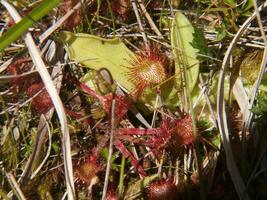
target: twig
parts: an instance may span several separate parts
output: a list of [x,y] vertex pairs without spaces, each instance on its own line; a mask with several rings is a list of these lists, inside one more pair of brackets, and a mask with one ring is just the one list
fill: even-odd
[[26,200],[26,198],[23,193],[19,186],[19,185],[11,172],[7,172],[5,173],[10,184],[10,185],[12,188],[14,192],[19,200]]
[[[44,117],[40,117],[40,120],[37,129],[37,134],[36,136],[34,145],[33,150],[27,162],[20,179],[19,182],[22,184],[26,184],[36,163],[38,162],[39,156],[40,155],[42,146],[45,140],[45,136],[47,132],[47,129],[45,125],[46,121],[50,120],[52,117],[55,109],[53,106],[48,112],[44,114],[46,116]],[[57,66],[53,68],[52,75],[55,79],[54,81],[57,89],[58,91],[60,90],[63,76],[62,75],[58,76],[57,75],[62,69],[58,64]]]
[[212,109],[212,104],[210,99],[207,93],[208,88],[206,87],[208,86],[203,86],[204,83],[203,78],[201,73],[199,76],[200,83],[201,85],[201,87],[205,87],[205,90],[204,95],[209,109],[211,113],[212,118],[214,126],[218,129],[218,124],[215,112],[213,108]]
[[166,153],[165,149],[164,149],[161,156],[159,166],[158,165],[158,170],[157,175],[158,173],[159,177],[162,177],[162,171],[164,160],[165,155]]
[[141,0],[137,0],[138,3],[143,13],[148,21],[149,24],[151,28],[157,35],[158,36],[161,38],[163,38],[163,36],[159,30],[150,16]]
[[148,48],[149,50],[148,40],[144,31],[144,30],[140,17],[136,3],[136,0],[131,0],[133,9],[138,23],[143,39],[147,50]]
[[110,111],[111,115],[110,116],[110,135],[109,152],[107,162],[107,164],[105,176],[104,185],[103,189],[102,200],[106,200],[107,191],[108,187],[109,177],[112,161],[113,147],[114,136],[116,127],[115,120],[115,116],[116,98],[116,86],[114,83],[113,77],[112,76],[110,72],[106,69],[104,70],[106,70],[109,77],[106,79],[109,84],[111,84],[112,94],[112,99]]
[[48,131],[48,135],[49,141],[47,152],[45,157],[39,166],[32,174],[30,178],[31,179],[32,179],[36,176],[43,166],[49,157],[50,155],[52,144],[52,134],[48,123],[46,120],[46,127]]
[[[47,38],[57,29],[65,22],[68,18],[82,6],[82,4],[80,1],[71,9],[63,16],[52,26],[48,29],[39,37],[40,43],[41,43]],[[88,4],[90,5],[93,1],[91,0]]]
[[154,106],[153,113],[152,121],[150,126],[153,127],[154,127],[156,119],[157,114],[158,112],[157,113],[157,108],[162,105],[160,100],[161,98],[159,92],[157,92],[156,98]]

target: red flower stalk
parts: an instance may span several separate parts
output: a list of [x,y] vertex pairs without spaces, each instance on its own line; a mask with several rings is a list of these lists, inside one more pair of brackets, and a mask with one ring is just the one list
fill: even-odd
[[138,54],[135,55],[130,62],[131,67],[126,67],[130,70],[127,74],[127,77],[128,75],[130,81],[135,85],[137,92],[141,92],[147,87],[151,87],[151,86],[159,84],[166,79],[167,75],[165,69],[163,65],[163,61],[162,57],[158,54],[150,51],[145,51],[144,53]]
[[114,144],[117,149],[127,158],[129,159],[133,167],[135,167],[135,168],[140,175],[144,177],[146,176],[146,174],[143,168],[139,163],[138,161],[133,155],[123,144],[120,140],[116,139],[115,138]]

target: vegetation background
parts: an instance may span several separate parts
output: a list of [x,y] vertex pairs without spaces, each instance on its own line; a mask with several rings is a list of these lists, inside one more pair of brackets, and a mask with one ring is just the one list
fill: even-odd
[[27,0],[11,1],[1,0],[0,31],[0,178],[0,199],[108,199],[147,199],[151,200],[160,199],[267,199],[266,148],[267,77],[265,72],[267,59],[266,16],[267,1],[245,0],[189,0],[185,1],[175,0],[49,0],[35,1]]

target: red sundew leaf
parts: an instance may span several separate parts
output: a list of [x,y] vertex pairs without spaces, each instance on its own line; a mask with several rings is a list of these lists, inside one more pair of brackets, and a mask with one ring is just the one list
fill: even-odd
[[163,1],[161,0],[152,0],[154,1],[150,1],[147,7],[149,8],[147,9],[155,10],[160,9],[162,7]]
[[[158,128],[143,129],[137,128],[129,128],[119,129],[116,133],[115,137],[119,140],[123,140],[137,144],[144,145],[150,147],[155,155],[161,150],[166,148],[170,148],[173,146],[177,148],[184,147],[193,144],[195,139],[193,130],[192,119],[190,115],[186,115],[179,119],[172,120],[164,119],[161,123],[160,127]],[[197,139],[201,141],[201,137],[202,136],[198,135]],[[143,136],[137,138],[133,137],[134,135]]]
[[119,199],[118,195],[116,191],[111,191],[109,189],[106,197],[106,200],[119,200]]
[[[120,121],[122,118],[127,112],[131,103],[131,101],[127,100],[128,99],[124,96],[116,95],[115,98],[116,102],[115,107],[115,111],[116,121]],[[108,114],[110,110],[111,109],[112,95],[111,93],[110,95],[106,95],[103,103],[102,104],[104,109]]]
[[177,186],[171,181],[169,180],[158,180],[160,181],[155,181],[150,184],[146,189],[146,195],[149,200],[160,200],[164,199],[169,200],[175,200],[179,199],[179,195]]
[[144,129],[136,128],[127,128],[123,129],[119,129],[118,134],[119,135],[138,135],[142,136],[142,135],[146,136],[147,135],[160,135],[161,129],[157,128]]
[[132,154],[123,144],[123,143],[118,140],[115,140],[114,143],[115,146],[127,159],[128,157],[131,163],[142,177],[145,177],[146,175],[146,174],[143,168],[139,163],[138,161]]
[[[103,96],[100,95],[90,88],[87,85],[80,82],[79,85],[82,90],[93,97],[99,100],[99,101],[102,105],[104,110],[108,113],[110,113],[110,110],[112,102],[112,94],[110,94]],[[128,110],[130,105],[132,102],[124,96],[115,95],[116,104],[115,107],[115,112],[116,120],[117,122],[121,120],[123,116],[127,113]]]
[[129,61],[131,66],[127,67],[129,71],[127,74],[129,78],[129,79],[135,86],[135,90],[139,91],[143,91],[146,87],[154,86],[163,82],[167,77],[166,71],[164,66],[163,65],[163,58],[156,52],[149,51],[145,51],[144,53],[137,54]]
[[[65,109],[66,114],[67,114],[71,117],[77,120],[79,120],[85,117],[86,117],[86,113],[82,112],[77,112],[70,110],[66,108]],[[88,127],[91,123],[90,119],[87,118],[82,120],[81,121],[84,127]]]
[[194,142],[195,137],[194,136],[194,132],[192,123],[192,119],[190,115],[186,115],[186,116],[182,118],[175,121],[174,138],[175,141],[177,146],[186,146],[190,144],[193,144]]
[[30,62],[31,64],[31,60],[30,59],[26,57],[27,58],[21,58],[17,59],[13,62],[7,67],[7,71],[8,75],[14,75],[19,77],[17,77],[12,79],[10,83],[11,89],[14,94],[16,94],[23,91],[29,87],[36,79],[31,75],[20,77],[18,76],[21,74],[29,71],[31,67]]
[[[140,144],[152,148],[152,152],[155,154],[156,153],[161,149],[166,147],[168,143],[171,136],[171,133],[166,131],[164,128],[160,127],[158,128],[141,129],[139,128],[131,128],[119,129],[116,134],[115,138],[135,143],[136,144]],[[132,136],[135,135],[144,136],[141,138],[136,138]]]
[[[53,105],[53,103],[48,93],[45,88],[45,90],[41,92],[38,96],[34,97],[32,101],[32,108],[40,114],[46,113]],[[31,85],[26,92],[29,97],[31,97],[33,96],[43,88],[44,88],[44,84],[42,82]]]
[[101,103],[104,102],[104,97],[100,95],[93,90],[85,84],[80,82],[79,83],[79,87],[85,92],[93,97],[98,99]]
[[77,163],[74,167],[74,173],[77,178],[78,178],[78,182],[82,184],[83,183],[89,186],[93,178],[97,176],[97,173],[104,169],[103,168],[103,167],[98,160],[100,157],[99,151],[97,148],[93,148],[83,159],[80,163]]

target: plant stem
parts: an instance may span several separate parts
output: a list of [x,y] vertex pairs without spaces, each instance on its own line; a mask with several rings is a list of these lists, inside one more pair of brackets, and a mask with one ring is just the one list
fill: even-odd
[[192,118],[192,123],[194,135],[194,142],[196,153],[197,164],[199,179],[200,190],[201,200],[205,200],[206,198],[204,180],[203,182],[202,171],[202,159],[200,153],[200,149],[199,144],[197,140],[197,128],[196,124],[195,113],[193,107],[193,102],[192,97],[189,86],[190,85],[189,80],[189,75],[187,71],[187,66],[188,65],[184,66],[184,70],[185,76],[184,74],[185,79],[185,83],[188,100],[189,108]]
[[125,157],[126,156],[122,155],[121,165],[120,169],[120,173],[119,186],[118,185],[119,189],[119,199],[122,199],[123,191],[123,184],[124,176],[125,162]]
[[114,135],[115,129],[115,105],[116,101],[115,100],[115,96],[113,95],[112,103],[111,108],[111,129],[110,136],[109,153],[107,163],[105,178],[104,187],[103,189],[102,200],[105,200],[106,198],[107,191],[108,187],[109,178],[110,170],[112,162],[113,146]]

